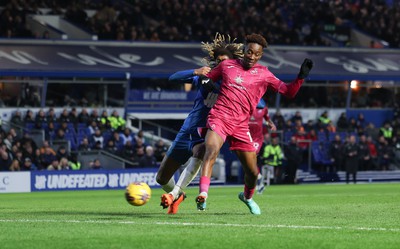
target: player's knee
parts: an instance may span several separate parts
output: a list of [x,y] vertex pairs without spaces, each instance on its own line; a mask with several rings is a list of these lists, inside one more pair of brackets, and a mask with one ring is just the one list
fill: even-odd
[[216,159],[219,153],[219,148],[218,148],[214,146],[209,146],[211,147],[207,147],[203,160],[203,161]]

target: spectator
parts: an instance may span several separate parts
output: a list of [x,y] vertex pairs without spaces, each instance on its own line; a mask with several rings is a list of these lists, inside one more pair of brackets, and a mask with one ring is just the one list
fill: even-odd
[[122,118],[120,117],[118,112],[115,110],[114,110],[111,115],[108,119],[110,122],[112,130],[117,131],[122,131],[125,127],[125,125],[126,121]]
[[373,170],[377,169],[378,152],[377,151],[376,145],[373,140],[371,136],[368,136],[367,139],[367,145],[369,149],[369,153],[371,157],[372,161],[372,168]]
[[78,122],[81,123],[88,125],[91,123],[89,123],[90,117],[86,108],[82,108],[81,112],[78,115]]
[[348,126],[348,130],[346,130],[350,133],[358,133],[357,124],[357,122],[355,118],[350,118]]
[[[297,132],[295,125],[294,125],[290,119],[288,119],[283,127],[285,128],[283,128],[285,132]],[[300,130],[304,132],[304,128],[301,127]]]
[[383,136],[387,142],[391,141],[393,136],[393,128],[391,126],[390,122],[385,122],[383,127],[380,128],[379,132],[379,136]]
[[40,147],[40,152],[41,154],[45,154],[46,152],[47,149],[51,154],[56,155],[56,152],[50,147],[49,142],[48,140],[44,140],[41,149]]
[[[273,168],[274,183],[279,183],[281,182],[282,172],[282,162],[284,154],[279,144],[279,137],[275,137],[271,139],[271,144],[265,146],[263,153],[264,165],[272,166]],[[263,166],[263,168],[262,173],[264,180],[267,173],[267,171],[266,173]]]
[[42,161],[41,153],[40,149],[36,149],[35,152],[35,157],[33,159],[33,163],[36,165],[37,169],[37,170],[41,170],[45,169],[45,166]]
[[317,126],[318,124],[318,129],[321,130],[327,129],[326,128],[326,127],[331,120],[330,119],[328,116],[328,112],[326,111],[324,111],[320,116],[318,119]]
[[333,123],[332,121],[329,121],[328,125],[326,127],[326,131],[329,133],[336,133],[336,128]]
[[343,153],[343,146],[340,135],[336,134],[333,141],[330,143],[329,148],[329,153],[330,159],[332,163],[331,169],[328,171],[334,173],[338,171],[339,170],[343,170],[343,166],[342,168],[343,162],[343,158],[344,160]]
[[135,161],[135,156],[136,152],[134,147],[131,141],[127,141],[127,142],[123,147],[121,152],[121,156],[126,159],[128,160]]
[[81,164],[78,160],[77,154],[76,153],[72,153],[71,155],[70,166],[71,170],[80,170],[81,168]]
[[288,145],[284,146],[284,154],[287,161],[286,170],[286,182],[289,183],[293,184],[297,183],[297,170],[299,167],[302,161],[302,150],[298,147],[297,143],[296,138],[295,136],[292,136]]
[[315,126],[313,120],[308,120],[306,124],[304,126],[305,131],[308,132],[313,129],[315,129]]
[[94,121],[91,121],[90,125],[88,126],[89,134],[92,135],[94,134],[96,130],[101,129],[97,126],[99,125],[95,122],[97,121],[92,120]]
[[373,164],[371,154],[370,156],[370,151],[367,143],[367,139],[366,135],[362,135],[360,136],[359,147],[359,168],[361,171],[370,170],[373,168]]
[[90,164],[89,163],[91,169],[95,170],[99,170],[104,169],[99,159],[94,159],[92,163],[91,161]]
[[303,121],[302,116],[300,111],[296,111],[294,116],[291,118],[293,124],[294,122],[296,125],[296,121],[299,120],[302,125],[303,123]]
[[379,129],[377,129],[373,123],[368,123],[367,127],[365,129],[365,133],[366,135],[371,137],[374,141],[377,141],[379,137]]
[[52,108],[50,108],[47,114],[47,121],[48,123],[52,122],[53,123],[57,123],[58,119],[55,113],[55,110]]
[[318,137],[316,131],[313,129],[311,130],[305,135],[305,139],[307,140],[311,140],[311,144],[313,141],[317,141],[318,139]]
[[285,120],[280,111],[281,110],[277,110],[273,117],[272,118],[273,123],[274,123],[277,128],[277,130],[283,130],[285,126]]
[[43,165],[46,165],[46,167],[52,164],[53,161],[57,160],[57,158],[55,154],[53,149],[49,147],[46,147],[43,154],[41,154],[41,160]]
[[35,120],[33,112],[31,110],[27,110],[27,111],[24,118],[24,123],[26,124],[30,123],[34,124],[35,122]]
[[100,129],[97,129],[93,135],[91,135],[91,141],[90,143],[92,148],[94,149],[94,148],[97,142],[98,144],[99,142],[100,149],[103,148],[104,142],[104,136],[103,138],[102,133]]
[[121,148],[125,145],[124,144],[129,141],[133,143],[132,138],[130,141],[128,138],[126,142],[124,142],[122,136],[118,133],[120,132],[115,131],[113,132],[112,133],[112,137],[110,139],[114,141],[115,146],[119,147],[117,148]]
[[[296,132],[300,131],[305,132],[305,130],[301,121],[302,120],[297,119],[294,124],[294,129]],[[287,122],[287,127],[289,127],[292,125],[288,123]],[[289,119],[288,121],[290,121]]]
[[21,171],[21,165],[19,160],[15,159],[13,159],[9,168],[9,171]]
[[8,151],[5,145],[4,144],[0,144],[0,170],[3,171],[8,171],[9,169],[9,167],[12,161],[12,159],[11,155]]
[[103,126],[104,128],[108,119],[108,112],[105,110],[103,110],[101,115],[100,118],[101,123],[99,127],[102,129],[103,129]]
[[53,137],[53,140],[66,140],[65,133],[65,132],[62,128],[58,128],[60,129],[57,129],[57,131],[55,135],[55,137]]
[[139,161],[139,167],[156,167],[157,165],[157,161],[154,155],[154,150],[152,146],[146,146],[145,151],[145,155],[140,158]]
[[71,169],[70,164],[67,158],[66,157],[62,157],[59,161],[59,169],[62,170],[69,170]]
[[53,122],[49,122],[47,128],[46,127],[44,131],[45,133],[45,138],[46,140],[50,140],[56,137],[57,130],[56,132],[56,130]]
[[133,140],[132,133],[131,135],[131,130],[129,128],[125,128],[123,132],[120,136],[122,141],[122,144],[126,144],[126,143],[128,140],[131,141]]
[[137,162],[143,155],[144,157],[145,151],[145,145],[142,139],[138,138],[135,145],[134,146],[135,155],[135,159],[137,159]]
[[34,151],[35,149],[36,151],[37,146],[36,142],[33,140],[28,132],[25,132],[23,136],[20,141],[22,147],[24,148],[28,146],[32,147]]
[[348,121],[346,115],[346,113],[342,112],[337,122],[337,131],[340,132],[347,132],[348,128]]
[[380,136],[378,141],[377,148],[377,153],[378,159],[377,157],[378,163],[378,169],[383,170],[385,171],[389,169],[389,166],[391,162],[390,160],[392,155],[392,151],[387,141],[384,136]]
[[94,111],[93,109],[90,115],[90,119],[89,121],[91,125],[93,121],[95,121],[97,125],[97,127],[100,127],[101,123],[101,118],[98,114],[98,112],[95,108]]
[[157,162],[161,162],[164,157],[165,156],[168,149],[168,148],[165,144],[163,139],[159,139],[156,143],[154,147],[154,155],[156,158]]
[[60,124],[64,122],[69,123],[70,121],[70,117],[67,109],[63,109],[63,110],[59,117],[58,121]]
[[349,143],[344,146],[344,160],[346,172],[346,182],[348,185],[349,181],[350,173],[351,175],[352,173],[354,185],[357,181],[358,162],[359,160],[359,149],[357,144],[356,143],[356,139],[355,135],[351,135],[349,138]]
[[69,122],[73,124],[75,128],[77,127],[78,119],[78,115],[77,110],[74,106],[69,113],[68,115],[69,119]]
[[8,132],[4,140],[3,141],[3,142],[6,146],[8,150],[11,150],[12,149],[12,145],[14,140],[12,133]]
[[73,129],[75,129],[70,127],[72,126],[69,126],[67,122],[62,122],[60,128],[61,129],[63,130],[65,134],[70,134],[74,133]]
[[21,168],[22,171],[32,171],[37,170],[37,169],[36,165],[32,162],[31,158],[28,157],[24,159],[24,162]]
[[78,147],[78,151],[84,152],[91,151],[91,147],[89,143],[89,139],[87,137],[83,137],[82,141],[81,142]]
[[53,171],[54,170],[62,170],[61,165],[60,165],[58,160],[55,157],[47,167],[47,170]]
[[142,143],[146,143],[146,140],[145,139],[143,130],[139,130],[135,136],[135,143],[138,143],[138,140],[141,140]]
[[10,120],[11,126],[13,128],[18,128],[16,129],[23,127],[24,125],[24,123],[22,119],[21,113],[18,109],[17,111],[15,111]]
[[356,124],[357,128],[359,132],[364,130],[366,126],[366,121],[364,117],[363,113],[359,113],[357,117]]
[[104,150],[114,155],[116,155],[120,154],[118,149],[116,145],[115,145],[113,140],[111,139],[109,140],[108,140],[104,148]]
[[65,146],[64,145],[60,145],[56,153],[56,157],[61,163],[61,159],[63,158],[67,158],[68,160],[69,156],[69,152]]

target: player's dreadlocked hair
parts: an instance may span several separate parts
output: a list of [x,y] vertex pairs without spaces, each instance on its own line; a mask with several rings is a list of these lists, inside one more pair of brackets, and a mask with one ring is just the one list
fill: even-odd
[[209,55],[202,59],[204,60],[206,64],[213,68],[217,64],[216,60],[219,55],[227,55],[231,58],[243,58],[243,43],[235,43],[236,38],[232,40],[229,35],[223,35],[216,33],[215,37],[212,43],[208,43],[202,42],[201,49]]
[[252,33],[254,34],[247,35],[246,38],[246,44],[251,43],[256,43],[263,47],[263,48],[267,48],[268,44],[264,37],[258,34]]

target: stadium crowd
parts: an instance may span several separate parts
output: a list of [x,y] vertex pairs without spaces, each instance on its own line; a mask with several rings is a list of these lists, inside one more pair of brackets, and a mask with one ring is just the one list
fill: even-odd
[[[6,130],[1,129],[0,136],[0,170],[6,171],[33,170],[80,170],[82,165],[77,159],[77,151],[81,152],[97,150],[103,150],[128,160],[136,167],[156,167],[165,155],[167,148],[162,139],[154,143],[147,142],[141,130],[136,135],[125,127],[125,121],[115,110],[109,116],[106,110],[99,115],[97,109],[89,113],[84,107],[79,114],[74,107],[70,110],[64,109],[60,115],[56,116],[53,107],[46,112],[40,109],[36,114],[29,110],[23,115],[20,111],[16,111],[10,121],[10,129]],[[44,131],[45,139],[40,147],[29,134],[33,129]],[[71,151],[63,144],[57,147],[53,146],[58,141],[69,141]],[[90,168],[101,169],[100,165],[95,161],[90,164]],[[18,132],[22,127],[23,133]]]
[[[125,127],[125,120],[119,116],[118,112],[114,111],[109,115],[105,109],[100,115],[97,109],[93,109],[90,114],[85,107],[78,113],[76,108],[65,109],[57,116],[52,107],[46,110],[39,110],[36,114],[29,110],[24,115],[19,111],[15,112],[10,121],[10,130],[0,130],[0,170],[5,171],[56,169],[58,170],[67,169],[77,170],[81,168],[81,164],[77,160],[77,151],[103,150],[126,159],[134,163],[135,167],[156,167],[164,156],[168,148],[162,139],[154,143],[146,140],[141,130],[135,134],[129,129]],[[281,144],[290,145],[292,140],[303,153],[302,160],[306,162],[306,154],[310,145],[312,148],[314,169],[318,171],[334,172],[345,170],[344,165],[343,149],[348,142],[351,135],[355,135],[360,155],[359,170],[391,170],[400,164],[400,122],[399,107],[394,110],[394,120],[389,120],[381,127],[376,127],[371,123],[367,123],[361,113],[355,118],[347,118],[343,112],[337,121],[332,121],[326,111],[316,120],[303,120],[301,112],[297,111],[292,117],[286,119],[279,110],[272,115],[272,120],[279,131],[283,131],[283,140]],[[45,136],[45,142],[39,147],[29,134],[32,129],[43,129]],[[53,143],[58,140],[69,141],[71,145],[71,152],[63,144],[54,149]],[[272,133],[270,137],[265,129],[265,146],[269,146],[271,138],[276,136]],[[23,128],[24,132],[20,136],[17,130]],[[99,168],[93,162],[93,168]]]
[[[27,24],[25,20],[27,14],[40,14],[59,15],[81,27],[97,35],[102,40],[151,41],[155,42],[164,41],[202,41],[211,40],[216,32],[224,32],[240,39],[243,35],[255,32],[262,33],[268,38],[268,42],[275,45],[293,45],[330,46],[330,40],[325,38],[330,34],[332,38],[340,40],[339,36],[345,37],[349,35],[349,27],[354,27],[388,42],[390,47],[400,48],[400,34],[399,30],[400,14],[400,7],[388,1],[353,1],[349,0],[333,1],[283,1],[279,0],[263,1],[217,1],[213,0],[193,1],[170,0],[146,1],[135,0],[128,3],[121,1],[76,1],[44,0],[40,1],[24,0],[0,1],[0,6],[4,6],[0,16],[1,23],[0,36],[11,38],[48,38],[48,33],[35,34]],[[93,16],[84,10],[93,10]],[[348,45],[345,38],[342,45]],[[332,29],[338,32],[332,34]]]

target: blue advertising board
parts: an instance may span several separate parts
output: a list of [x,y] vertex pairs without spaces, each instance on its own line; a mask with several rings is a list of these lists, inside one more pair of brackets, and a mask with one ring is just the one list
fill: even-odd
[[[186,43],[114,42],[99,42],[39,41],[1,40],[0,45],[0,76],[21,75],[50,77],[55,76],[70,76],[75,77],[82,76],[116,77],[120,78],[155,77],[167,77],[176,71],[200,67],[204,65],[201,59],[207,55],[201,51],[200,44]],[[310,75],[310,80],[400,80],[400,50],[390,49],[329,48],[315,47],[300,47],[270,46],[263,54],[260,63],[268,67],[277,76],[283,80],[290,80],[295,77],[304,58],[309,58],[313,60],[315,65]]]
[[76,190],[83,190],[114,189],[124,189],[129,183],[136,182],[145,182],[152,188],[160,188],[156,181],[157,168],[142,168],[138,169],[110,170],[91,170],[69,171],[31,171],[31,192],[42,191]]

